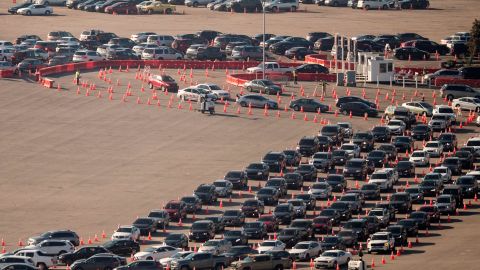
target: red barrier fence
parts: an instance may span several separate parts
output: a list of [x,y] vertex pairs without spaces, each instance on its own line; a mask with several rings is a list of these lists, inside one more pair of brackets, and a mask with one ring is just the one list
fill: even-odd
[[444,77],[437,77],[434,82],[435,86],[439,86],[440,87],[444,85],[445,84],[463,84],[468,85],[472,87],[480,87],[480,79],[460,79]]
[[[226,80],[227,83],[238,86],[242,86],[246,82],[254,79],[261,78],[261,73],[241,73],[237,74],[228,74]],[[297,74],[298,81],[319,81],[336,82],[336,75],[334,74],[300,73]],[[293,75],[290,73],[284,74],[286,73],[267,73],[266,77],[284,76],[288,77],[289,81],[293,79]]]
[[77,70],[90,70],[100,68],[116,68],[121,66],[124,68],[128,67],[131,69],[148,66],[152,68],[183,69],[183,68],[190,69],[190,68],[195,69],[245,69],[251,67],[257,66],[260,62],[252,61],[201,61],[179,60],[112,60],[110,61],[98,61],[75,63],[43,68],[39,70],[40,75],[43,76],[68,72],[74,72]]

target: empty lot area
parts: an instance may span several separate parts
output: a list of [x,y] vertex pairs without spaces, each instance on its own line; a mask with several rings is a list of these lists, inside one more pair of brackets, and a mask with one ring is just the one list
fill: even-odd
[[[228,114],[221,113],[222,105],[217,105],[218,115],[209,116],[188,110],[188,104],[183,104],[183,110],[166,108],[167,98],[161,97],[161,106],[145,105],[148,93],[140,93],[141,83],[134,80],[134,72],[112,75],[121,81],[112,101],[107,100],[106,85],[96,79],[96,72],[81,74],[88,80],[96,82],[103,93],[102,98],[75,94],[76,87],[71,84],[71,73],[54,79],[62,85],[61,91],[44,88],[33,82],[15,79],[0,79],[0,238],[7,240],[7,251],[13,250],[18,240],[47,230],[68,228],[76,231],[85,239],[104,230],[109,234],[120,224],[130,224],[136,217],[147,214],[150,209],[160,208],[168,201],[191,193],[199,184],[221,179],[227,171],[243,168],[251,162],[259,161],[269,151],[295,147],[301,136],[317,134],[322,125],[311,122],[314,114],[309,114],[309,122],[302,121],[303,114],[297,115],[297,120],[289,119],[290,114],[283,112],[279,120],[272,111],[267,119],[261,110],[254,110],[254,116],[247,116],[245,108],[238,116],[230,106]],[[310,31],[323,31],[348,35],[411,32],[415,32],[437,41],[458,31],[468,31],[480,8],[480,0],[431,0],[431,10],[369,11],[301,5],[306,12],[267,14],[267,33],[304,36]],[[233,14],[178,6],[179,15],[112,15],[83,12],[54,7],[55,16],[45,17],[7,15],[8,0],[0,2],[0,40],[11,40],[23,34],[36,34],[43,38],[52,30],[66,30],[77,36],[85,29],[100,29],[128,37],[135,32],[148,31],[169,34],[189,33],[205,29],[236,33],[257,34],[261,32],[262,14]],[[380,264],[381,255],[375,257],[377,267],[387,269],[413,269],[421,265],[423,269],[477,269],[480,263],[478,238],[480,239],[478,203],[473,202],[474,207],[441,228],[434,230],[406,256],[384,266]],[[338,117],[330,113],[322,116],[331,121],[351,121],[355,130],[366,130],[379,123],[379,118],[371,119]],[[203,78],[201,69],[195,75],[201,82],[207,81],[225,85],[224,71],[211,72],[209,80]],[[472,125],[459,134],[459,146],[480,131],[479,127]],[[119,101],[129,80],[135,92],[126,103]],[[397,88],[397,97],[405,93],[409,99],[415,90]],[[367,97],[373,98],[378,88],[371,86],[366,88]],[[315,87],[314,83],[304,83],[306,93],[312,93]],[[431,90],[423,88],[427,100],[432,104]],[[226,206],[238,208],[240,200],[234,197],[234,203]],[[287,87],[288,92],[300,93],[298,87]],[[352,88],[353,94],[360,95],[362,88]],[[166,70],[178,81],[176,70]],[[385,85],[381,90],[383,94],[393,90]],[[342,97],[346,89],[341,87],[336,89]],[[334,99],[328,98],[325,102],[334,107]],[[136,104],[137,97],[141,97],[141,105]],[[284,102],[288,102],[290,96],[284,96]]]

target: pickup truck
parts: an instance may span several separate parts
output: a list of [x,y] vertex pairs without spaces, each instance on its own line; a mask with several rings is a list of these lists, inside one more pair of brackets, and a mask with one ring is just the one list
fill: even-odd
[[183,258],[177,260],[173,260],[170,265],[172,270],[182,270],[205,269],[221,270],[227,266],[227,258],[224,256],[217,256],[210,253],[193,253]]
[[256,254],[254,255],[250,255],[239,261],[232,262],[231,267],[236,270],[279,270],[283,269],[290,268],[290,260],[286,258],[274,258],[269,254]]
[[42,270],[48,269],[48,268],[56,265],[57,261],[57,256],[46,254],[41,251],[37,249],[21,249],[15,253],[15,255],[28,257],[33,261],[35,266]]
[[261,63],[256,67],[251,67],[246,69],[247,73],[259,73],[263,72],[263,68],[264,64],[265,64],[265,73],[289,73],[293,71],[293,68],[287,67],[281,67],[279,63],[275,62],[265,62],[265,63]]
[[378,232],[374,234],[373,234],[367,243],[367,251],[370,255],[371,252],[383,252],[387,253],[395,250],[395,239],[393,235],[389,232]]

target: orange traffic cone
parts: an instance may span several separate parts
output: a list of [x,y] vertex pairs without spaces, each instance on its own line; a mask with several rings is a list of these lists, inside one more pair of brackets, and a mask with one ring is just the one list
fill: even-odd
[[149,232],[148,237],[149,242],[151,240],[152,240],[151,232]]

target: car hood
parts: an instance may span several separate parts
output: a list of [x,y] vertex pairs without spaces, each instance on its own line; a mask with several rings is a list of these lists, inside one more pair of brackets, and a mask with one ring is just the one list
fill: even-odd
[[389,242],[386,240],[371,240],[370,243],[373,244],[383,244]]
[[262,246],[258,247],[257,251],[260,253],[263,252],[274,250],[275,247],[271,246]]
[[326,193],[329,191],[326,189],[311,189],[311,191],[310,189],[311,193]]
[[149,252],[137,252],[137,253],[133,255],[136,257],[142,257],[147,256],[153,254]]
[[328,257],[321,256],[317,257],[314,261],[331,261],[337,259],[334,257]]
[[289,253],[294,254],[299,254],[303,253],[307,251],[307,249],[292,249],[288,251]]
[[116,232],[111,236],[115,236],[126,237],[133,235],[131,233],[121,232]]

